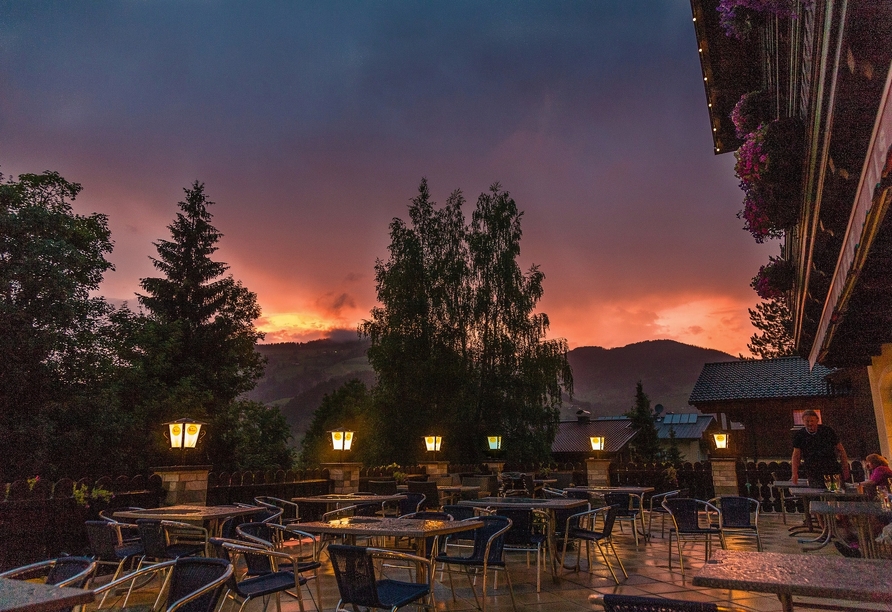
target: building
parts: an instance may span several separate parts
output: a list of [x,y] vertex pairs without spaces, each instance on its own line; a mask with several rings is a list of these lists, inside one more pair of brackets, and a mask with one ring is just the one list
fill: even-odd
[[792,450],[792,436],[795,429],[803,425],[801,415],[806,410],[816,410],[822,422],[834,428],[840,436],[851,459],[862,458],[878,449],[879,442],[873,420],[868,380],[864,371],[850,370],[834,371],[818,364],[812,369],[807,360],[796,356],[776,359],[712,363],[705,364],[688,401],[702,412],[714,413],[728,423],[737,422],[743,425],[742,431],[730,431],[733,449],[736,453],[750,460],[789,460]]
[[765,13],[739,9],[751,31],[740,39],[727,36],[717,15],[718,0],[691,0],[716,155],[734,150],[741,143],[728,116],[742,94],[758,89],[767,96],[771,120],[798,123],[801,144],[789,147],[795,154],[784,177],[796,183],[771,201],[785,210],[788,218],[774,218],[782,234],[782,263],[789,279],[776,287],[791,308],[793,336],[798,354],[814,365],[859,369],[852,377],[868,379],[880,452],[889,456],[892,445],[892,295],[892,215],[887,214],[892,200],[892,70],[892,2],[877,0],[824,0],[763,3]]

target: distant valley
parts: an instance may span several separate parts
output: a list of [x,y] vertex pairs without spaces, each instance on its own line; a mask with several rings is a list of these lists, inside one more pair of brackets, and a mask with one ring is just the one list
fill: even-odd
[[[641,381],[653,405],[662,404],[667,412],[695,412],[686,402],[704,363],[737,360],[733,356],[720,351],[692,346],[669,340],[657,340],[637,343],[617,348],[579,347],[568,353],[574,376],[574,399],[563,404],[562,419],[573,419],[578,408],[588,410],[594,416],[618,415],[627,412],[632,406],[637,381]],[[324,395],[333,391],[351,379],[357,378],[370,387],[374,384],[375,375],[366,358],[369,342],[364,340],[341,342],[330,340],[320,340],[311,342],[257,345],[257,350],[268,359],[265,375],[246,397],[279,406],[294,432],[294,444],[299,443]]]

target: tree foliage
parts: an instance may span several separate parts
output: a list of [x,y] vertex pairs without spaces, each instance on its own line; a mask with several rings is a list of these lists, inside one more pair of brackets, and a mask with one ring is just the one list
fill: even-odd
[[792,314],[784,298],[777,298],[761,302],[756,305],[756,310],[748,309],[750,320],[752,324],[759,332],[752,335],[747,347],[754,356],[765,359],[795,355],[795,345],[792,334],[793,323]]
[[[376,454],[375,438],[371,434],[373,427],[370,421],[372,397],[365,385],[359,379],[352,379],[331,393],[324,396],[320,405],[314,413],[311,424],[301,444],[300,464],[304,465],[348,459],[353,460],[373,459]],[[342,428],[354,431],[357,437],[348,457],[341,457],[331,446],[329,431]]]
[[644,391],[642,384],[639,380],[636,386],[635,402],[632,409],[627,415],[631,421],[630,426],[638,432],[629,444],[634,461],[641,462],[654,462],[658,460],[661,452],[661,448],[654,420],[654,414],[651,408],[650,399]]
[[522,215],[511,197],[496,184],[479,197],[470,224],[466,224],[462,209],[465,201],[461,191],[454,191],[441,209],[432,201],[425,179],[409,208],[410,224],[395,218],[391,224],[390,258],[375,265],[379,305],[360,326],[360,333],[372,339],[368,358],[378,377],[373,404],[379,461],[411,462],[420,456],[422,435],[436,433],[444,436],[444,455],[472,459],[480,458],[487,433],[501,433],[508,459],[540,460],[547,457],[555,434],[562,391],[573,393],[566,341],[544,339],[549,325],[547,315],[533,312],[543,292],[544,274],[534,265],[525,274],[519,266]]
[[[0,353],[0,444],[4,457],[0,465],[0,479],[31,473],[57,462],[57,448],[66,446],[67,425],[103,406],[97,388],[113,373],[113,334],[109,333],[107,317],[112,308],[100,297],[91,296],[112,264],[105,258],[112,248],[106,216],[99,214],[86,216],[74,214],[71,203],[81,191],[80,184],[68,182],[54,171],[41,174],[23,174],[0,185]],[[80,460],[91,451],[90,440],[78,440]]]

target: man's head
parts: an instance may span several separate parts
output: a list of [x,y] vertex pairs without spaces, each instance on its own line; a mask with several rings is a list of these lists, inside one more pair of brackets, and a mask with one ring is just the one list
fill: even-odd
[[819,418],[817,414],[814,410],[806,410],[802,416],[803,422],[807,431],[810,433],[816,432],[819,422]]

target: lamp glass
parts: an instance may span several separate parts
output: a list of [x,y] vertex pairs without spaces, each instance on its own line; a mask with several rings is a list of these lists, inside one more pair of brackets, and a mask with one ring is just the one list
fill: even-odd
[[173,448],[181,448],[183,439],[182,432],[183,434],[183,424],[176,422],[174,423],[169,423],[169,434],[171,446]]
[[436,452],[440,450],[442,440],[442,436],[425,436],[424,439],[427,451]]
[[722,433],[717,433],[713,435],[715,443],[717,449],[727,449],[728,445],[728,434]]
[[488,445],[490,450],[500,450],[501,446],[501,436],[487,436]]
[[604,444],[605,438],[602,436],[591,436],[590,440],[593,451],[602,451],[604,448]]
[[342,451],[347,451],[351,450],[352,442],[354,436],[354,432],[345,430],[335,430],[330,432],[332,439],[332,445],[335,450]]
[[182,424],[185,429],[184,444],[183,444],[185,448],[195,448],[197,443],[202,425],[199,423],[190,423]]

